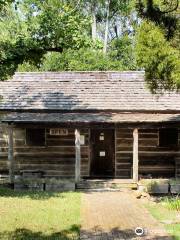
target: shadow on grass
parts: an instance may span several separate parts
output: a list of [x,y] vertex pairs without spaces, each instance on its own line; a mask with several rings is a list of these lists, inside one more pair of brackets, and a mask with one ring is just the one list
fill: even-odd
[[25,198],[29,198],[35,200],[46,200],[52,197],[64,198],[65,197],[63,192],[52,192],[42,191],[37,192],[39,191],[20,190],[15,190],[7,188],[1,187],[0,188],[0,197],[4,197]]
[[17,229],[14,231],[8,231],[0,232],[0,239],[3,240],[35,240],[33,239],[38,240],[76,240],[80,239],[79,234],[79,232],[80,226],[76,225],[72,225],[71,228],[60,232],[56,232],[48,235],[49,234],[45,234],[42,232],[34,232],[28,229],[23,228],[19,229]]
[[[56,240],[89,240],[93,239],[100,240],[109,240],[107,239],[115,240],[120,239],[118,240],[133,239],[141,239],[141,238],[141,237],[138,237],[132,229],[119,230],[118,228],[115,228],[108,232],[104,231],[97,230],[95,231],[82,231],[80,235],[79,232],[79,228],[81,228],[77,225],[72,225],[70,229],[62,231],[63,232],[56,232],[48,235],[43,233],[44,232],[34,232],[30,230],[24,228],[20,229],[18,229],[12,232],[8,231],[0,233],[0,239],[3,240]],[[147,235],[143,235],[142,239],[144,239],[148,238],[147,239],[155,240],[171,240],[174,239],[168,236],[169,235],[163,236],[159,236],[155,235],[151,237]]]

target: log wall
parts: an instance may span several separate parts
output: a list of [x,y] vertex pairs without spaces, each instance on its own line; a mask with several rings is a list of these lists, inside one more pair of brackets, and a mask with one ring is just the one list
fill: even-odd
[[166,147],[159,147],[159,136],[158,129],[142,129],[140,130],[139,131],[139,175],[145,176],[156,177],[167,177],[167,178],[176,176],[175,175],[175,167],[176,157],[180,152],[180,145],[178,145],[177,149]]
[[[68,129],[68,136],[53,136],[49,134],[50,129],[46,129],[46,133],[45,138],[46,143],[45,146],[30,146],[32,147],[26,145],[26,129],[18,129],[17,127],[14,131],[14,148],[15,170],[15,174],[19,174],[22,170],[40,170],[44,172],[45,176],[54,177],[74,177],[75,173],[75,140],[74,129]],[[89,133],[88,129],[82,129],[81,134],[85,135],[85,144],[81,146],[81,175],[86,177],[89,173]],[[0,143],[1,144],[0,151],[0,173],[8,173],[7,157],[8,143],[7,132],[6,128],[1,127],[0,130],[1,134]]]
[[[180,178],[180,128],[179,131],[179,143],[177,148],[159,147],[159,136],[158,129],[139,129],[139,176],[148,177],[174,177],[175,175]],[[121,178],[132,178],[133,149],[133,129],[117,128],[116,131],[116,165],[115,169],[116,169],[115,173],[116,177]]]
[[123,178],[127,179],[132,177],[132,173],[133,153],[133,129],[121,128],[116,128],[115,133],[115,176],[118,178]]
[[[69,129],[69,132],[67,136],[53,136],[49,134],[49,129],[46,129],[46,146],[37,147],[31,147],[26,145],[26,129],[16,128],[14,131],[14,144],[15,166],[15,174],[19,174],[22,170],[43,170],[46,176],[70,177],[74,177],[75,173],[75,147],[74,140],[75,142],[74,129]],[[176,150],[168,148],[163,148],[158,146],[158,129],[139,129],[139,175],[146,177],[174,177],[175,175],[180,178],[180,128],[179,131],[179,144]],[[115,128],[115,177],[120,178],[132,178],[133,150],[133,129],[123,128]],[[89,139],[90,133],[90,129],[81,129],[81,134],[85,135],[85,145],[81,145],[81,177],[87,177],[90,175],[90,144]],[[7,153],[8,151],[8,143],[7,130],[2,124],[0,127],[0,174],[8,174],[8,168]]]

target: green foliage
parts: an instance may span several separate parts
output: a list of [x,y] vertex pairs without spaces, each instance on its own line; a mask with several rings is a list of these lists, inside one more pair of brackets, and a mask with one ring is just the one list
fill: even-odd
[[[95,1],[79,1],[78,4],[71,0],[46,0],[44,1],[34,0],[15,1],[16,4],[6,5],[6,13],[1,16],[0,28],[2,33],[0,37],[0,72],[1,80],[6,79],[15,72],[17,67],[19,71],[49,71],[72,70],[118,70],[135,69],[132,41],[127,37],[120,36],[119,38],[109,42],[109,50],[105,57],[102,52],[103,39],[101,30],[97,30],[98,37],[96,43],[92,41],[90,32],[91,26],[89,11],[91,4],[96,4],[96,11],[98,27],[100,29],[103,25],[106,18],[106,6],[105,1],[101,0],[96,3]],[[113,29],[115,19],[120,15],[128,15],[130,7],[126,1],[111,1],[110,6],[110,21],[112,21],[112,25],[111,29]]]
[[15,2],[12,0],[0,0],[0,10],[4,10],[2,9],[10,3]]
[[180,88],[180,55],[179,51],[171,46],[169,42],[165,38],[163,30],[156,26],[152,23],[145,21],[141,25],[138,31],[137,38],[136,52],[138,65],[146,70],[146,79],[152,91],[163,89],[167,90],[168,89]]
[[137,68],[135,56],[134,47],[133,38],[131,38],[127,35],[125,35],[120,38],[113,40],[110,46],[110,54],[111,58],[117,61],[120,61],[122,65],[124,70],[134,70]]
[[83,46],[86,47],[90,45],[87,29],[89,24],[89,19],[75,9],[74,6],[64,1],[55,0],[37,1],[26,0],[19,3],[18,10],[15,9],[13,5],[7,9],[6,14],[2,16],[2,20],[0,23],[0,29],[2,30],[2,34],[0,37],[0,73],[1,79],[6,79],[10,75],[12,75],[19,65],[24,62],[28,62],[39,66],[39,65],[44,54],[50,51],[61,52],[68,48],[75,49],[79,49]]
[[[180,87],[180,25],[177,0],[129,0],[125,1],[119,0],[111,0],[109,6],[109,18],[107,22],[107,1],[103,0],[74,1],[72,0],[25,0],[21,1],[17,0],[0,0],[0,28],[1,32],[0,39],[0,76],[1,80],[7,79],[11,75],[18,69],[20,71],[44,71],[89,70],[131,70],[144,69],[146,72],[146,80],[153,93],[160,89],[172,89]],[[102,54],[103,43],[108,43],[106,57]],[[105,42],[105,31],[107,25],[108,27],[108,36]],[[97,33],[91,36],[92,25]]]
[[[43,71],[93,71],[100,70],[98,71],[113,70],[120,70],[124,69],[122,62],[117,60],[113,60],[109,55],[104,55],[101,50],[85,49],[80,49],[79,51],[69,50],[65,52],[61,53],[50,53],[46,54],[41,66],[40,65],[39,69],[35,68],[32,70]],[[26,64],[20,65],[18,70],[21,71],[28,71],[32,69],[32,66],[28,63],[24,63]]]
[[162,28],[163,28],[166,38],[169,39],[173,37],[178,25],[179,19],[178,21],[177,13],[178,15],[179,0],[139,0],[136,5],[138,10],[139,15],[143,18],[151,21]]

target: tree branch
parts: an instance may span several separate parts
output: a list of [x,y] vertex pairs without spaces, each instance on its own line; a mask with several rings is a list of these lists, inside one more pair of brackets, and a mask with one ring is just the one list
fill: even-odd
[[176,0],[176,4],[174,8],[170,10],[162,11],[161,12],[165,14],[170,13],[177,10],[179,6],[179,0]]

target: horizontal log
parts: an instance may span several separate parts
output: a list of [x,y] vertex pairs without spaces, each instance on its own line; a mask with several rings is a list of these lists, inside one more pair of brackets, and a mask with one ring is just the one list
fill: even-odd
[[122,159],[117,159],[116,164],[122,164],[120,163],[124,164],[127,163],[125,164],[129,164],[133,162],[133,159],[132,158],[126,159],[120,158]]
[[157,129],[159,128],[155,129],[141,129],[140,127],[139,132],[139,134],[146,133],[151,133],[149,134],[154,133],[156,133],[157,134],[159,130]]
[[[52,158],[48,157],[49,158],[44,157],[40,158],[32,157],[15,157],[15,161],[19,162],[20,163],[26,162],[29,163],[53,163],[51,164],[56,163],[65,163],[70,164],[70,163],[75,161],[75,157],[71,158],[73,157],[68,157],[64,158],[60,157],[56,157]],[[82,157],[81,161],[83,164],[87,164],[89,161],[90,160],[86,157]],[[7,159],[3,159],[3,161],[7,161]]]
[[131,165],[116,165],[116,171],[120,170],[123,171],[128,170],[126,171],[131,171]]
[[[75,154],[69,153],[70,154],[66,153],[52,153],[54,154],[50,153],[15,153],[15,155],[16,159],[22,157],[28,159],[28,158],[30,159],[31,157],[39,159],[38,158],[54,159],[52,158],[62,158],[66,159],[71,158],[75,158]],[[87,158],[88,155],[83,153],[81,154],[82,158]],[[8,155],[4,153],[3,153],[5,158]]]
[[116,158],[130,157],[132,157],[133,156],[133,152],[131,151],[117,151],[116,154]]
[[74,171],[75,167],[75,164],[68,165],[52,164],[15,164],[15,168],[17,168],[21,170],[30,170],[39,169],[43,171],[48,170],[65,171]]
[[161,151],[175,152],[173,153],[180,152],[179,148],[178,150],[176,150],[173,148],[166,147],[152,146],[140,146],[139,148],[139,152],[144,151],[149,151],[147,152],[152,151],[152,152],[156,151],[159,152],[157,151],[163,152]]
[[73,142],[74,144],[75,139],[73,138],[65,137],[67,136],[56,138],[52,136],[51,138],[46,138],[46,144],[48,145],[49,142],[54,142],[54,143],[58,142],[56,143],[63,142],[61,143],[66,142]]
[[123,133],[117,132],[119,133],[116,133],[115,137],[116,135],[116,139],[132,139],[133,137],[132,133]]
[[140,155],[139,157],[139,161],[150,161],[154,160],[159,161],[166,161],[167,162],[171,160],[172,158],[175,162],[175,155],[170,156],[172,155],[166,155],[162,156],[164,155],[150,156],[146,156]]
[[125,128],[116,128],[116,130],[115,130],[117,134],[122,134],[120,133],[125,134],[129,133],[129,134],[133,133],[133,129]]
[[[180,155],[180,152],[172,151],[139,151],[139,155],[146,156],[146,155],[149,156],[162,155],[166,156],[170,155],[174,156],[172,155]],[[118,151],[117,150],[116,155],[119,154],[117,155],[121,155],[125,154],[123,155],[129,155],[133,153],[130,151]]]
[[53,175],[68,176],[74,176],[74,170],[72,171],[63,171],[51,170],[47,170],[46,169],[45,174]]
[[81,165],[81,169],[79,170],[84,171],[88,171],[88,166]]
[[155,168],[149,167],[140,167],[139,170],[139,172],[143,173],[141,172],[147,172],[151,173],[156,172],[167,172],[171,171],[172,172],[173,171],[174,173],[175,167],[171,167],[161,168],[162,167],[157,168],[153,167]]
[[[173,152],[180,152],[180,149],[176,149],[171,147],[172,148],[168,147],[160,147],[156,145],[152,146],[144,144],[144,146],[141,145],[143,144],[141,144],[138,149],[140,150],[138,151],[160,151],[160,152],[164,151],[168,152],[166,151]],[[116,146],[116,151],[131,151],[133,147],[133,145],[131,144],[121,144]]]
[[171,165],[174,165],[175,167],[175,162],[173,161],[167,161],[169,162],[162,161],[155,160],[151,161],[142,161],[144,162],[140,161],[139,160],[139,165],[142,167],[147,167],[153,165],[155,166],[153,167],[158,167],[164,165],[164,167]]
[[116,162],[116,164],[114,165],[119,166],[127,166],[128,167],[132,165],[132,162]]
[[119,145],[120,145],[124,144],[128,146],[128,144],[132,144],[133,143],[133,139],[117,139],[116,142],[117,147]]
[[[157,146],[158,144],[158,139],[150,139],[146,138],[148,139],[139,139],[139,146]],[[133,139],[117,139],[116,141],[116,145],[119,146],[126,146],[124,147],[129,146],[133,146]]]
[[139,133],[139,138],[157,138],[160,136],[156,133]]
[[133,151],[133,146],[117,146],[116,148],[116,152],[123,151]]
[[47,138],[46,143],[46,145],[49,146],[75,146],[74,140],[69,139],[71,140],[48,140]]
[[30,159],[26,158],[15,158],[15,161],[19,163],[19,164],[23,163],[22,164],[24,163],[29,164],[33,163],[31,164],[71,164],[75,162],[75,158],[62,158],[58,159],[60,158],[46,159],[42,158],[38,159],[32,158],[34,159],[28,158]]

